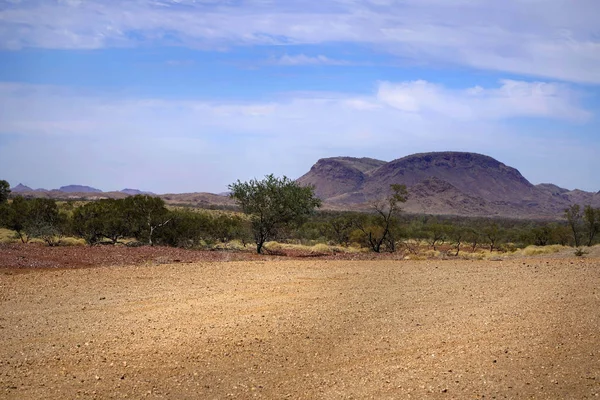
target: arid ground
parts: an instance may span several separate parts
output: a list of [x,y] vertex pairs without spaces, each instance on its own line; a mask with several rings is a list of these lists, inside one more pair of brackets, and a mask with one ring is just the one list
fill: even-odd
[[[519,399],[600,398],[600,258],[527,258],[496,261],[439,260],[435,261],[297,259],[252,257],[238,261],[210,261],[163,258],[166,263],[148,262],[129,263],[125,255],[120,266],[118,258],[91,268],[0,268],[0,399],[146,398],[391,399],[416,398],[466,399],[515,398]],[[10,255],[5,248],[0,254],[6,261]]]

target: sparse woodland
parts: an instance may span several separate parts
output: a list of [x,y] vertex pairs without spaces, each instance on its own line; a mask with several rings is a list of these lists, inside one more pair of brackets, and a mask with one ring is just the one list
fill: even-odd
[[386,199],[373,205],[371,212],[337,212],[316,210],[320,203],[310,188],[300,187],[286,178],[280,180],[270,175],[262,181],[238,182],[230,186],[233,198],[241,205],[238,211],[211,210],[180,207],[167,207],[162,199],[146,195],[137,195],[118,200],[108,199],[93,201],[58,201],[40,198],[30,199],[11,195],[7,185],[0,185],[0,224],[8,233],[1,239],[26,243],[33,240],[42,241],[50,246],[84,243],[88,245],[126,245],[130,246],[155,245],[189,248],[216,249],[251,249],[254,244],[258,252],[276,253],[285,245],[308,246],[326,251],[351,251],[402,252],[408,255],[426,252],[433,255],[458,256],[478,251],[509,252],[532,245],[539,246],[557,245],[579,247],[591,246],[600,242],[600,209],[585,205],[573,205],[553,221],[538,221],[518,219],[420,215],[402,213],[401,206],[406,199],[406,187],[396,187]]

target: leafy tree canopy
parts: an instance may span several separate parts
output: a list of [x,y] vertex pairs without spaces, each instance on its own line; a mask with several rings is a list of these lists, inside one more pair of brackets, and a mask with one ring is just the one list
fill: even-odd
[[11,192],[10,188],[10,184],[5,180],[0,180],[0,204],[5,203],[8,199],[8,197]]
[[255,179],[245,182],[238,181],[229,185],[230,195],[246,214],[250,215],[255,242],[257,246],[257,253],[261,253],[265,242],[275,237],[279,229],[292,224],[299,224],[313,212],[315,208],[320,207],[322,201],[314,196],[314,188],[309,186],[303,187],[286,177],[278,178],[271,174],[259,181]]

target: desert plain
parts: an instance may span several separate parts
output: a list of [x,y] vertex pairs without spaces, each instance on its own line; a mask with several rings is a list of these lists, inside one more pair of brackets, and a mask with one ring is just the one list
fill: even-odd
[[259,398],[270,399],[589,399],[600,398],[600,259],[591,257],[540,257],[494,260],[337,260],[325,258],[250,257],[242,260],[180,260],[128,263],[127,258],[84,268],[12,268],[0,262],[0,399],[191,399]]

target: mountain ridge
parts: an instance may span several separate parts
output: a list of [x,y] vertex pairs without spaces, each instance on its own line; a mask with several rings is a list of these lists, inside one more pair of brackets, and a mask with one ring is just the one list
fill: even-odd
[[[391,184],[406,184],[409,194],[408,200],[402,208],[409,213],[440,214],[474,216],[496,216],[526,218],[560,218],[566,208],[573,204],[600,206],[600,193],[566,189],[550,183],[533,185],[517,170],[489,156],[477,153],[448,151],[411,154],[388,162],[366,157],[361,158],[344,156],[318,159],[308,172],[296,180],[300,185],[314,185],[316,195],[321,198],[325,209],[342,210],[367,210],[373,202],[389,194]],[[34,190],[20,183],[14,188],[14,193],[32,197],[43,197],[59,199],[78,199],[123,198],[130,195],[145,194],[161,197],[170,205],[191,205],[203,207],[234,207],[233,200],[222,194],[217,194],[201,192],[159,195],[134,189],[106,192],[88,186],[70,185],[49,191],[42,189]],[[60,190],[65,188],[86,190],[82,192]]]
[[600,196],[596,193],[565,189],[553,184],[532,185],[518,170],[489,156],[477,153],[448,151],[411,154],[388,162],[376,160],[382,164],[368,170],[355,167],[361,164],[361,159],[348,157],[327,158],[318,160],[309,171],[297,180],[301,185],[314,185],[316,195],[329,207],[368,208],[368,203],[388,195],[390,184],[406,184],[410,196],[404,208],[407,212],[437,214],[449,214],[483,216],[489,215],[543,218],[562,215],[565,208],[572,204],[589,204],[600,207]]

